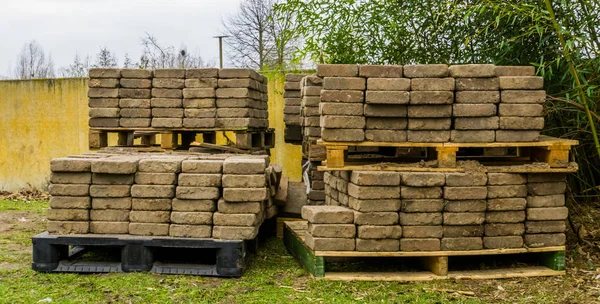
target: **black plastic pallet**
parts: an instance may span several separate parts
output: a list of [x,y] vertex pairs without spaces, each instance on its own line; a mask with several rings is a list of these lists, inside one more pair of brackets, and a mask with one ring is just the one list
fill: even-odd
[[[257,240],[246,241],[240,240],[223,240],[187,238],[160,237],[121,235],[51,235],[47,231],[32,237],[33,249],[33,256],[32,269],[39,272],[66,272],[89,273],[128,272],[151,272],[163,274],[175,274],[226,277],[239,277],[243,275],[250,255],[256,252]],[[97,253],[109,251],[115,252],[116,260],[107,260],[91,257],[81,258],[88,253]],[[202,260],[201,264],[196,262]]]

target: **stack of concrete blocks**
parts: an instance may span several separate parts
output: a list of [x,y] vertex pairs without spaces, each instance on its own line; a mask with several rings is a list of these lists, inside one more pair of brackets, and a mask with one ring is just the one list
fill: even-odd
[[407,108],[410,98],[410,79],[402,78],[403,72],[402,66],[396,65],[391,65],[387,66],[359,66],[359,76],[366,78],[367,83],[365,97],[364,113],[361,104],[349,105],[343,108],[348,115],[365,116],[366,120],[366,124],[365,137],[367,141],[384,142],[403,142],[407,140]]
[[498,112],[499,116],[499,130],[496,131],[496,141],[500,142],[521,141],[537,141],[544,126],[543,107],[546,97],[546,93],[543,89],[543,78],[535,76],[535,70],[533,66],[523,67],[512,67],[508,66],[504,67],[496,67],[496,76],[498,76],[501,93],[499,108]]
[[213,215],[217,207],[217,201],[221,196],[220,190],[222,174],[223,161],[215,159],[201,160],[190,159],[182,161],[181,168],[181,174],[179,174],[176,192],[176,198],[173,199],[172,204],[171,222],[169,235],[175,237],[192,237],[207,238],[212,237],[212,223]]
[[304,206],[301,212],[302,218],[308,221],[308,230],[305,235],[305,244],[314,251],[355,251],[355,245],[356,227],[354,224],[354,215],[353,211],[345,207],[335,206]]
[[410,79],[411,84],[410,101],[408,108],[408,122],[407,141],[412,142],[446,142],[450,141],[450,135],[452,112],[452,106],[454,99],[455,80],[448,76],[448,66],[443,64],[433,64],[431,65],[410,65],[404,67],[404,76]]
[[[361,142],[365,140],[365,130],[366,120],[364,115],[357,115],[364,106],[366,83],[365,78],[359,77],[359,70],[358,65],[333,64],[329,65],[318,65],[316,75],[323,78],[323,89],[320,95],[320,100],[323,104],[320,110],[321,118],[319,126],[321,127],[321,137],[326,141],[349,142]],[[315,121],[314,125],[308,125],[313,127],[317,126]]]
[[323,179],[324,179],[324,171],[318,171],[317,168],[320,164],[320,162],[314,161],[313,162],[309,162],[307,170],[307,175],[309,179],[307,187],[308,191],[307,196],[308,201],[308,205],[325,205],[325,187]]
[[131,156],[120,156],[122,157],[105,158],[97,159],[92,161],[91,169],[92,173],[92,184],[90,188],[90,194],[92,202],[92,207],[90,213],[90,233],[101,234],[129,234],[130,213],[132,204],[131,193],[131,189],[138,166],[139,158]]
[[402,204],[400,211],[400,222],[403,232],[400,242],[400,251],[433,251],[440,250],[440,240],[443,236],[442,215],[442,210],[444,205],[443,194],[443,187],[445,183],[445,177],[443,173],[430,173],[408,172],[402,174],[401,192]]
[[47,227],[49,233],[58,233],[62,232],[67,233],[84,234],[89,232],[89,214],[91,206],[91,200],[89,196],[89,191],[92,178],[91,167],[91,159],[61,158],[51,160],[51,174],[49,190],[51,195],[50,204],[50,208],[47,213],[48,224]]
[[325,190],[325,205],[332,206],[350,206],[350,201],[348,191],[348,186],[350,179],[350,171],[334,171],[330,172],[325,172],[324,176]]
[[483,249],[483,238],[485,228],[489,226],[485,226],[488,191],[487,185],[488,181],[487,175],[482,172],[469,172],[465,173],[447,173],[444,188],[443,231],[443,236],[441,244],[441,250],[474,250]]
[[483,239],[485,249],[507,248],[518,248],[523,246],[523,238],[527,190],[527,178],[525,174],[511,173],[488,173],[488,199],[487,203],[485,235]]
[[183,89],[185,85],[185,77],[186,71],[183,69],[158,69],[154,71],[154,77],[152,81],[152,98],[151,102],[152,112],[152,127],[161,128],[179,128],[183,127],[183,123],[184,111],[182,106],[183,94]]
[[119,94],[120,98],[119,102],[120,112],[120,126],[127,128],[139,128],[150,127],[152,114],[151,105],[151,97],[153,72],[149,70],[133,69],[122,69],[121,74]]
[[88,104],[89,106],[89,127],[120,127],[119,119],[120,115],[119,102],[119,92],[121,73],[120,69],[107,69],[93,68],[89,70],[88,96],[89,98]]
[[265,217],[265,203],[269,195],[266,186],[265,172],[266,166],[266,160],[260,158],[250,159],[242,157],[232,157],[227,159],[223,163],[223,194],[222,198],[218,203],[217,211],[214,215],[214,229],[213,234],[215,238],[226,239],[231,239],[241,235],[245,239],[253,239],[258,234],[258,230]]
[[566,238],[565,234],[566,228],[565,220],[568,218],[568,210],[565,206],[566,176],[557,172],[556,174],[528,174],[528,190],[527,203],[524,240],[526,246],[532,248],[536,247],[561,246],[565,244]]
[[272,167],[265,156],[208,155],[189,153],[158,154],[152,153],[141,153],[120,154],[98,153],[92,157],[87,155],[52,160],[51,165],[53,171],[50,188],[52,209],[48,214],[48,231],[54,234],[125,234],[145,236],[163,236],[226,239],[254,239],[263,221],[277,215],[277,208],[273,203],[274,191]]
[[403,217],[403,213],[398,213],[400,206],[400,183],[401,177],[398,172],[354,171],[350,175],[350,182],[348,185],[348,195],[349,206],[354,212],[354,223],[357,227],[356,251],[376,252],[381,251],[398,251],[400,248],[400,243],[403,230],[399,223],[399,215]]
[[183,90],[183,103],[184,113],[183,126],[186,128],[212,128],[216,126],[216,90],[218,86],[218,69],[205,68],[207,69],[194,69],[186,70],[185,81],[185,86]]
[[301,85],[302,79],[307,75],[303,74],[288,74],[285,76],[284,89],[284,123],[288,126],[300,126],[300,114],[302,101],[301,92]]
[[302,128],[302,134],[306,142],[311,145],[316,145],[317,140],[321,139],[321,132],[319,108],[322,100],[321,97],[321,91],[323,87],[323,80],[321,77],[313,75],[308,75],[301,80],[301,92],[302,102],[301,100],[300,124]]
[[456,92],[455,103],[453,106],[454,128],[451,135],[451,142],[494,142],[496,137],[496,131],[499,126],[499,120],[497,110],[497,105],[500,101],[500,90],[499,80],[496,76],[495,66],[492,64],[472,64],[468,65],[458,65],[450,66],[449,71],[451,77],[455,78],[456,84]]
[[216,127],[221,128],[234,128],[238,127],[259,128],[263,129],[268,127],[268,101],[267,78],[253,70],[247,69],[220,69],[219,74],[218,89],[216,90],[217,104],[217,110]]

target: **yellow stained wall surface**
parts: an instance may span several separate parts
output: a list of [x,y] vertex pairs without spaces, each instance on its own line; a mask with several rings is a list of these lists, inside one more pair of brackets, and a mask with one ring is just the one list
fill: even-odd
[[[45,189],[49,180],[50,168],[49,162],[53,158],[88,152],[88,130],[87,79],[76,78],[72,79],[57,79],[0,81],[0,191],[17,191],[23,189]],[[283,166],[283,173],[293,181],[301,181],[301,147],[284,143],[283,100],[283,90],[284,76],[280,74],[269,76],[269,117],[270,127],[276,129],[275,148],[271,150],[271,161]],[[111,144],[116,144],[116,136],[111,134],[108,139]],[[218,136],[218,143],[224,143],[224,137]]]

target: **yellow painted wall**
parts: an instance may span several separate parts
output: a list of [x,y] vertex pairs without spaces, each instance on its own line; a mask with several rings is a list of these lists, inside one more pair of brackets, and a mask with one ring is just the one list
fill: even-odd
[[[73,79],[25,80],[0,81],[0,191],[15,191],[28,188],[43,189],[47,186],[50,171],[49,162],[53,158],[86,152],[88,151],[88,126],[87,79]],[[282,94],[284,78],[281,74],[269,75],[269,126],[276,129],[276,148],[271,150],[271,162],[282,165],[284,174],[294,181],[301,181],[301,147],[284,143],[283,107],[284,103]],[[116,141],[115,136],[110,136],[109,140],[113,145]]]

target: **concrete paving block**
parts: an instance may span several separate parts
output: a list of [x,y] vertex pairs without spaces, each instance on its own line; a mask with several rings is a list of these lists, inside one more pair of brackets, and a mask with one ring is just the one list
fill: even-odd
[[485,213],[485,219],[486,223],[517,223],[524,222],[526,214],[525,211],[502,211],[492,212],[490,211]]
[[442,64],[427,64],[425,65],[406,65],[402,68],[404,68],[404,77],[411,78],[417,78],[438,77],[448,77],[449,73],[448,65]]
[[485,225],[485,236],[522,236],[525,232],[525,227],[523,223],[491,223]]
[[482,212],[486,211],[487,207],[487,201],[484,199],[480,200],[446,200],[445,202],[444,211],[449,212]]
[[148,236],[164,236],[168,235],[169,231],[169,224],[161,223],[129,223],[129,234],[133,235]]
[[133,185],[131,188],[131,196],[138,198],[172,198],[175,196],[175,192],[176,186],[172,185]]
[[523,236],[499,236],[491,237],[487,236],[483,238],[484,249],[492,249],[513,248],[519,248],[523,247]]
[[129,222],[130,210],[125,210],[109,209],[99,210],[91,209],[90,212],[89,218],[91,221],[106,222]]
[[50,208],[57,209],[89,209],[91,206],[91,201],[90,197],[85,197],[57,196],[50,196]]
[[526,246],[532,248],[546,247],[553,246],[561,246],[565,245],[566,241],[566,237],[564,233],[547,233],[543,234],[524,234],[524,241]]
[[446,173],[446,186],[455,187],[481,186],[485,186],[487,183],[487,177],[486,173],[478,172],[472,172],[456,173]]
[[311,223],[316,224],[354,224],[354,212],[348,208],[337,206],[303,206],[301,214],[303,219],[307,220]]
[[400,251],[439,251],[441,248],[440,239],[434,238],[401,238],[400,241]]
[[199,238],[210,238],[212,235],[212,225],[188,225],[170,224],[169,229],[169,236],[174,237]]
[[152,211],[170,211],[172,208],[172,199],[152,198],[144,199],[136,198],[131,199],[131,204],[130,208],[133,210]]
[[527,185],[505,185],[503,186],[488,186],[488,198],[502,198],[523,197],[527,197]]
[[539,90],[543,89],[544,82],[543,77],[537,76],[499,76],[500,89],[505,90]]
[[85,209],[48,209],[46,217],[49,221],[87,221],[90,219],[89,214],[89,210]]
[[409,213],[399,212],[399,221],[402,226],[430,226],[441,225],[443,220],[442,213]]
[[444,198],[448,200],[473,200],[486,199],[488,196],[488,189],[484,186],[477,186],[475,187],[444,187]]
[[317,76],[322,77],[355,77],[359,75],[359,66],[352,64],[318,64],[317,67]]
[[217,204],[215,200],[205,199],[182,199],[174,198],[172,201],[172,211],[191,212],[213,212],[217,210]]
[[107,209],[124,210],[128,210],[132,208],[132,199],[129,197],[122,197],[118,198],[93,198],[91,201],[91,209]]
[[441,250],[479,250],[483,249],[483,239],[480,237],[448,237],[450,238],[444,237],[441,241]]
[[486,213],[482,212],[444,212],[443,215],[443,224],[446,225],[454,226],[475,225],[479,225],[483,224],[486,218]]
[[467,225],[465,226],[443,226],[443,233],[444,237],[482,237],[484,234],[484,225]]
[[457,78],[466,77],[475,77],[490,78],[496,76],[496,68],[494,64],[463,64],[461,65],[451,65],[448,70],[451,77]]
[[443,226],[403,226],[402,237],[405,238],[442,238],[443,234]]
[[565,198],[564,194],[558,194],[554,195],[534,196],[527,196],[527,207],[530,208],[553,207],[560,207],[565,205]]
[[50,184],[48,189],[51,196],[88,196],[90,192],[90,186],[86,184]]
[[356,238],[356,251],[363,252],[397,252],[399,249],[399,239],[366,239]]
[[129,218],[130,222],[149,223],[169,223],[170,219],[171,211],[144,211],[132,210],[129,214]]
[[445,183],[445,173],[425,172],[408,172],[402,174],[402,186],[421,187],[428,187],[443,186]]
[[456,78],[456,90],[459,91],[499,91],[499,82],[498,78]]
[[204,200],[216,200],[221,197],[220,188],[216,187],[186,187],[178,186],[176,189],[176,197],[179,199]]
[[455,91],[455,79],[449,77],[447,78],[416,78],[411,80],[411,91]]
[[455,97],[454,103],[478,104],[496,104],[500,102],[501,98],[501,93],[498,91],[457,91],[454,93]]
[[213,224],[213,212],[179,212],[173,211],[170,215],[170,222],[173,224],[197,225],[209,225]]
[[538,196],[551,195],[564,194],[566,190],[566,182],[557,182],[535,183],[528,183],[527,185],[528,193],[531,195],[540,195]]
[[526,233],[530,234],[545,233],[565,233],[566,229],[566,221],[562,220],[558,221],[525,221],[525,229]]
[[381,78],[401,78],[403,75],[403,67],[400,65],[359,65],[359,76],[368,78],[372,79]]
[[528,201],[524,198],[498,198],[494,199],[488,199],[488,211],[515,211],[524,210]]

